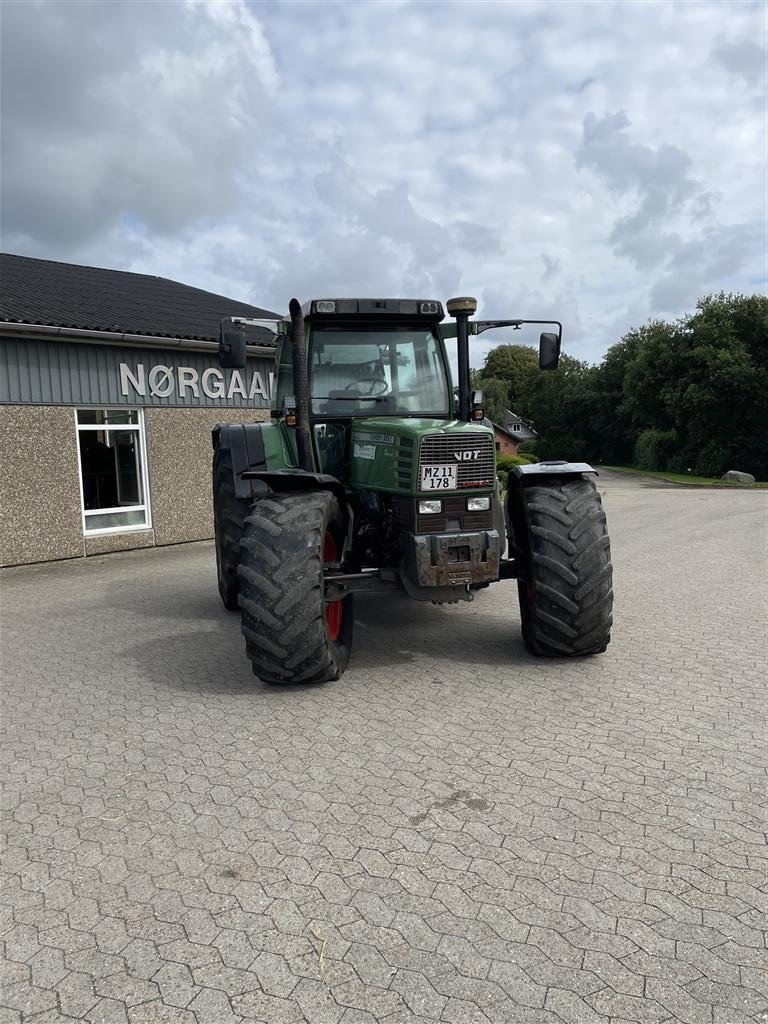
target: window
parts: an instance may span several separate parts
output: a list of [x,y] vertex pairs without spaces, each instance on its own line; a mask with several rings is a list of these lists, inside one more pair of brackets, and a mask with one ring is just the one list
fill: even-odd
[[140,410],[112,409],[77,409],[76,416],[84,534],[88,534],[147,528],[151,524],[146,469],[146,450],[143,414]]
[[350,328],[314,328],[311,335],[309,365],[312,412],[316,415],[357,416],[394,415],[415,415],[447,416],[449,408],[449,390],[440,350],[433,332],[422,329],[399,327],[364,330]]

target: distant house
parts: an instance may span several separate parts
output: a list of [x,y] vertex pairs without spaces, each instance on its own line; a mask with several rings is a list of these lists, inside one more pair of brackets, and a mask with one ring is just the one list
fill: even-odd
[[510,410],[506,410],[506,416],[505,429],[520,443],[538,438],[538,434],[531,424]]
[[517,455],[519,445],[522,440],[506,428],[496,423],[491,421],[494,430],[495,438],[495,446],[498,454],[502,454]]

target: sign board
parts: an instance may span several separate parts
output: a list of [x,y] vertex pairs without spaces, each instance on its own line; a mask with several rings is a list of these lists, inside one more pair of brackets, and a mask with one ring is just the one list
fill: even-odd
[[270,406],[275,383],[275,362],[269,359],[249,358],[245,370],[222,370],[218,365],[215,352],[183,351],[53,341],[15,340],[0,342],[0,404],[61,405],[114,407],[124,406],[266,408]]

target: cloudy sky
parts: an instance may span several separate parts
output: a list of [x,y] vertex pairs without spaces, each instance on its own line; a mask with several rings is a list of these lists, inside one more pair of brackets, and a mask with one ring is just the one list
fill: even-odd
[[[697,297],[713,290],[764,291],[766,268],[766,5],[761,2],[405,2],[304,2],[4,0],[3,5],[2,250],[169,277],[282,312],[292,295],[477,296],[484,316],[563,319],[567,352],[594,362],[627,329],[655,316],[674,317],[691,309]],[[476,366],[492,341],[519,340],[484,335],[472,359]]]

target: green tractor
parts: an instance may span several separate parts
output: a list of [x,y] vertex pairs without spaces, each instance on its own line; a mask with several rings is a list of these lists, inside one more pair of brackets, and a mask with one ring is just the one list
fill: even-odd
[[[277,342],[277,381],[270,423],[222,424],[213,429],[213,491],[218,585],[225,607],[240,611],[247,653],[256,676],[271,683],[308,683],[337,679],[348,664],[353,640],[354,594],[395,590],[417,600],[444,603],[473,600],[475,591],[501,580],[517,580],[524,643],[531,654],[548,657],[591,655],[606,650],[612,621],[612,569],[606,521],[590,465],[556,460],[513,468],[503,504],[497,480],[494,432],[485,418],[480,391],[470,392],[469,338],[488,329],[534,323],[558,328],[540,336],[540,367],[549,371],[558,365],[562,327],[555,321],[471,321],[477,301],[464,297],[447,302],[448,324],[440,301],[392,299],[316,299],[303,306],[292,299],[288,318],[270,323]],[[223,368],[243,368],[247,357],[244,325],[232,319],[222,324],[219,359]],[[456,408],[445,344],[454,337],[457,345],[458,383]]]

